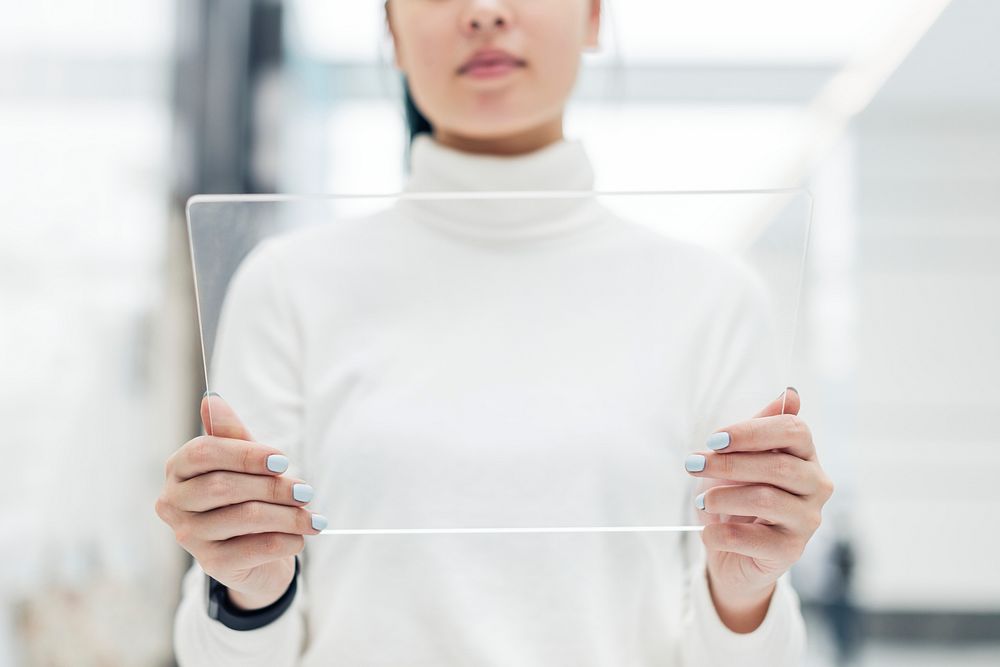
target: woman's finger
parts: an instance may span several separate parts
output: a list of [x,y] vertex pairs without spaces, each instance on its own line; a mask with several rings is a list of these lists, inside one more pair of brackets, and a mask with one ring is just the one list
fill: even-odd
[[300,506],[311,501],[314,495],[313,488],[299,479],[287,477],[283,475],[258,475],[216,470],[173,485],[170,489],[172,503],[180,509],[192,512],[203,512],[229,505],[256,500],[282,505]]
[[210,542],[206,550],[207,554],[197,558],[206,571],[221,569],[229,571],[247,570],[263,564],[299,553],[303,550],[305,542],[303,535],[275,532],[239,535],[223,541]]
[[757,452],[739,452],[728,454],[709,452],[703,452],[690,455],[685,463],[685,468],[692,476],[739,482],[770,484],[798,495],[812,494],[818,490],[818,476],[815,470],[815,464],[787,453]]
[[215,470],[226,470],[245,473],[267,475],[280,474],[288,468],[288,459],[276,448],[255,442],[215,436],[203,435],[189,440],[168,459],[166,466],[167,475],[182,481]]
[[695,503],[698,508],[712,514],[722,514],[749,517],[756,517],[768,523],[783,526],[794,531],[812,533],[819,524],[819,512],[812,509],[812,505],[804,498],[769,485],[753,484],[749,485],[731,485],[710,487],[696,497]]
[[740,554],[748,557],[782,563],[792,563],[798,560],[804,550],[807,540],[800,535],[777,526],[770,526],[758,523],[719,522],[706,525],[702,533],[702,540],[706,548],[710,550]]
[[793,414],[781,414],[754,418],[731,425],[710,435],[706,444],[710,450],[728,454],[734,452],[757,452],[780,449],[803,460],[815,460],[816,452],[810,429],[804,420]]
[[192,513],[185,521],[189,524],[183,528],[205,541],[216,541],[227,540],[239,535],[272,532],[305,535],[314,535],[321,532],[312,525],[313,513],[305,508],[282,506],[259,501],[251,501],[223,507],[208,512]]

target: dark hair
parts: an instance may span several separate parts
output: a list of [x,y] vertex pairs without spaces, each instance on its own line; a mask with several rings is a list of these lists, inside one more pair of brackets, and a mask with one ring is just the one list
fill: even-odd
[[413,100],[406,76],[402,78],[404,97],[404,101],[407,125],[409,134],[409,143],[412,143],[415,136],[421,133],[432,133],[432,127],[430,123],[417,107]]

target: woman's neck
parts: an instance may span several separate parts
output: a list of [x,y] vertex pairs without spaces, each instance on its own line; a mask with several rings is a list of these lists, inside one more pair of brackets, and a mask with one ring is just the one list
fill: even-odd
[[434,128],[433,133],[434,139],[441,144],[464,152],[497,155],[515,155],[533,152],[563,138],[562,116],[560,114],[552,121],[513,135],[485,138],[469,137]]

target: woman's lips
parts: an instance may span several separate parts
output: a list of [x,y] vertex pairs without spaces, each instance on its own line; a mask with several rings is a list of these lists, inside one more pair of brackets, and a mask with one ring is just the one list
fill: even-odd
[[463,70],[463,74],[478,78],[490,78],[500,76],[520,67],[519,64],[511,62],[500,62],[491,64],[477,64],[471,65]]
[[504,52],[489,52],[477,55],[459,69],[459,73],[477,78],[490,78],[502,76],[525,65],[524,61]]

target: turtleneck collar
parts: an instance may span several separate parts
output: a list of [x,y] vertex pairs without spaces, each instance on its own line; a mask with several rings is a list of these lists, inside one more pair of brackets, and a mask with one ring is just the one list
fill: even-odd
[[580,140],[563,138],[531,152],[507,156],[466,152],[441,144],[428,133],[415,135],[411,148],[411,172],[406,189],[419,191],[546,190],[593,190],[594,176],[589,158]]
[[[593,197],[584,196],[533,198],[531,191],[593,191],[594,174],[591,162],[580,140],[564,138],[528,153],[506,156],[466,152],[443,145],[428,134],[420,134],[413,138],[410,154],[410,174],[403,193],[436,192],[465,193],[465,199],[401,199],[398,203],[401,209],[440,229],[483,240],[526,240],[565,234],[596,224],[599,218]],[[524,197],[468,198],[468,192],[525,192]]]

